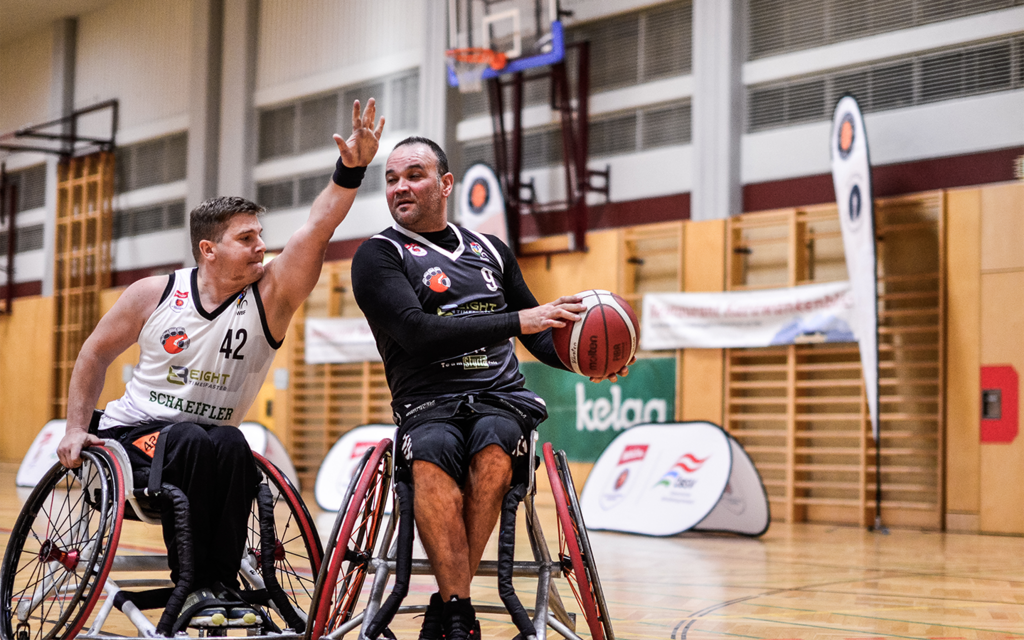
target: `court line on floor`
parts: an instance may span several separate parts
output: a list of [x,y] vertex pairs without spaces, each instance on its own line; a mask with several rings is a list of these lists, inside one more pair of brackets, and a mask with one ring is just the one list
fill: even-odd
[[[698,621],[704,619],[710,614],[729,606],[746,602],[763,597],[767,597],[783,593],[798,592],[816,593],[817,588],[831,585],[848,584],[864,581],[860,579],[824,583],[817,585],[771,590],[759,594],[737,598],[717,604],[695,612],[682,620],[673,627],[670,637],[673,640],[686,640],[689,629]],[[929,623],[943,628],[960,629],[997,633],[1012,633],[1004,631],[957,626],[953,624]],[[912,624],[930,624],[903,620],[897,620],[852,614],[836,614],[869,619],[882,620]],[[883,634],[887,637],[904,638],[920,640],[918,636],[904,636],[892,634]],[[840,628],[818,627],[819,628],[856,633],[855,631]],[[793,608],[791,610],[798,611],[830,613],[815,609],[811,610]],[[788,621],[787,623],[802,626],[814,627],[815,626]],[[759,606],[781,609],[786,609],[775,605],[767,605],[763,604]],[[1006,637],[1024,637],[1024,634],[1016,634]]]

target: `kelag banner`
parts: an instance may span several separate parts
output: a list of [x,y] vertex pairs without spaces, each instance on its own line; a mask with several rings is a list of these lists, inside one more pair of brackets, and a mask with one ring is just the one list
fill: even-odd
[[765,290],[706,293],[651,293],[643,296],[641,348],[648,350],[692,348],[739,348],[822,342],[854,342],[852,327],[854,300],[849,282],[844,281]]
[[607,445],[622,431],[637,424],[666,422],[674,420],[675,409],[676,365],[674,358],[641,359],[630,366],[630,374],[614,383],[604,382],[596,385],[580,375],[552,368],[538,362],[522,362],[520,368],[526,378],[526,387],[541,396],[547,404],[549,418],[539,427],[541,441],[550,441],[556,449],[563,449],[570,460],[590,462],[596,461]]

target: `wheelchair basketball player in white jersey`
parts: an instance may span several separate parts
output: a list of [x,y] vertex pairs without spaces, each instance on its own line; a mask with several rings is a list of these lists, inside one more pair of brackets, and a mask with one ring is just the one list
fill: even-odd
[[[245,540],[247,519],[260,475],[239,425],[258,393],[293,315],[318,282],[330,237],[349,212],[367,165],[375,157],[385,118],[376,121],[376,103],[371,97],[362,112],[358,100],[352,106],[352,133],[347,139],[334,135],[340,154],[333,180],[313,202],[308,220],[290,238],[279,255],[265,266],[259,216],[265,209],[240,197],[217,197],[201,203],[190,214],[191,245],[197,267],[139,280],[128,287],[83,344],[70,380],[66,433],[57,449],[61,463],[70,468],[79,467],[82,448],[103,443],[101,437],[118,439],[129,453],[136,485],[146,487],[151,474],[183,493],[188,501],[187,523],[176,523],[164,500],[162,522],[172,581],[190,583],[180,616],[215,624],[255,619],[254,611],[233,595]],[[142,352],[124,395],[93,416],[108,366],[135,342]],[[183,576],[175,543],[176,527],[191,528],[192,565]]]

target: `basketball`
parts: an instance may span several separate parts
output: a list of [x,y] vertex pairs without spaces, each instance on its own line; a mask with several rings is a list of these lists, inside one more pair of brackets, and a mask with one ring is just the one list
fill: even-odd
[[581,313],[581,319],[573,323],[566,323],[565,327],[552,329],[556,352],[562,362],[574,372],[589,377],[604,377],[618,371],[630,361],[636,352],[639,335],[639,323],[631,306],[620,296],[605,290],[589,290],[577,294],[588,308]]

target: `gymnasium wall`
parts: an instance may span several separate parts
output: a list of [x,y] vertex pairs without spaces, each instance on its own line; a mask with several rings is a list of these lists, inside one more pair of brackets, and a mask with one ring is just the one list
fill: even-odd
[[[1024,440],[1021,436],[1016,400],[1020,392],[1019,373],[1024,370],[1024,304],[1020,295],[1024,288],[1024,182],[950,191],[948,195],[949,242],[948,331],[948,364],[947,529],[959,531],[1024,534]],[[999,419],[982,419],[981,390],[996,385],[981,382],[983,368],[1014,372],[1018,383],[1002,390],[1002,414]]]
[[[903,202],[940,202],[944,230],[939,238],[896,242],[897,226],[887,236],[891,247],[886,269],[907,270],[929,262],[940,264],[945,251],[945,384],[939,391],[944,430],[938,436],[938,467],[931,467],[931,493],[940,496],[942,519],[931,524],[917,517],[902,525],[1024,535],[1024,446],[1015,432],[1008,442],[986,442],[980,412],[980,367],[995,366],[1024,370],[1024,306],[1020,302],[1024,273],[1024,183],[1006,183],[884,201],[879,207],[892,217],[914,214]],[[523,274],[541,302],[589,287],[618,290],[638,306],[643,293],[651,291],[711,291],[731,288],[735,240],[728,239],[736,230],[785,212],[768,212],[725,221],[683,221],[592,232],[588,252],[522,258]],[[302,317],[297,317],[272,368],[289,371],[289,390],[275,388],[271,375],[249,417],[273,427],[304,463],[306,480],[311,480],[320,459],[337,435],[358,423],[388,420],[388,397],[379,365],[310,366],[302,363]],[[51,359],[52,298],[31,297],[15,300],[14,314],[0,317],[0,460],[18,462],[37,430],[49,418],[50,369],[25,363],[48,363]],[[715,350],[677,351],[676,418],[731,423],[729,373],[746,355]],[[331,262],[303,314],[350,316],[359,312],[352,304],[347,262]],[[815,503],[812,490],[799,508],[786,514],[773,512],[774,518],[857,523],[857,508]],[[823,241],[829,229],[819,228],[817,278],[834,279],[845,277],[840,254],[833,255]],[[124,367],[133,365],[138,352],[132,349],[110,367],[100,405],[122,393]],[[746,278],[760,278],[766,287],[785,274],[787,267],[768,255]],[[813,472],[813,483],[837,482],[825,467]],[[109,309],[121,291],[113,288],[103,295],[103,309]],[[527,247],[536,249],[557,247],[557,240],[543,240]],[[893,456],[927,455],[899,445]],[[902,508],[894,504],[888,521],[897,527]],[[899,473],[885,481],[896,488],[907,485]],[[804,465],[815,464],[814,454],[805,450]],[[748,443],[756,460],[759,445]],[[897,217],[892,224],[916,224]]]
[[[82,108],[111,98],[120,100],[118,144],[126,144],[188,128],[188,110],[191,85],[189,75],[192,48],[191,29],[192,0],[141,3],[130,0],[121,0],[79,17],[75,87],[75,108]],[[100,117],[103,124],[99,131],[109,131],[107,121]]]
[[375,78],[399,70],[418,66],[422,55],[424,18],[422,2],[411,4],[402,0],[384,0],[372,2],[337,2],[333,0],[304,1],[302,11],[296,11],[294,2],[286,0],[264,0],[260,5],[256,82],[256,104],[263,105],[321,92]]
[[0,91],[0,131],[6,132],[31,124],[45,121],[60,114],[50,114],[50,85],[53,39],[51,29],[45,29],[0,47],[0,87],[9,87],[13,90]]

